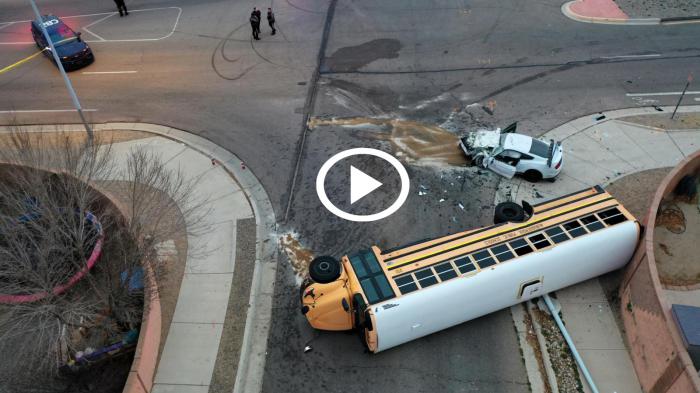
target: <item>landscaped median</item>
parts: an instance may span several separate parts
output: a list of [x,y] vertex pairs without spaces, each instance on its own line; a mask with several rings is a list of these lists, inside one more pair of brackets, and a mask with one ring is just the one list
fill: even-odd
[[[124,220],[144,229],[170,216],[168,208],[177,208],[181,217],[172,218],[182,225],[166,225],[176,231],[168,231],[167,236],[140,236],[159,262],[142,274],[142,280],[147,289],[138,322],[141,330],[136,346],[133,365],[130,358],[117,390],[98,379],[80,388],[74,385],[68,391],[78,393],[99,387],[102,393],[178,391],[196,386],[199,391],[230,392],[260,391],[262,385],[276,268],[275,216],[265,190],[248,167],[229,151],[199,136],[167,126],[142,123],[105,123],[93,125],[97,151],[111,151],[118,173],[100,177],[95,186],[123,212]],[[78,146],[85,146],[85,130],[81,124],[0,127],[0,142],[4,135],[17,131],[55,143],[78,140]],[[152,173],[162,174],[176,172],[182,181],[165,181],[151,187],[141,187],[149,179],[135,174]],[[132,204],[133,196],[144,195],[149,196],[159,194],[153,210],[150,204]],[[191,200],[175,186],[183,184],[197,192]],[[154,156],[164,165],[154,167]],[[194,217],[189,214],[193,209],[202,212]],[[0,359],[0,381],[4,365]]]

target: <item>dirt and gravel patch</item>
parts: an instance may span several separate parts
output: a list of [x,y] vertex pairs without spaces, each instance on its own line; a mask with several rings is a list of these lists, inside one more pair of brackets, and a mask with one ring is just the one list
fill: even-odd
[[676,114],[673,120],[670,119],[670,113],[660,113],[658,114],[652,114],[631,116],[620,118],[619,120],[642,125],[645,126],[658,128],[669,131],[678,130],[700,129],[700,113],[686,113]]
[[700,255],[700,243],[696,240],[700,239],[700,206],[698,202],[698,195],[687,201],[677,197],[667,197],[660,205],[654,230],[654,254],[661,284],[676,286],[692,285],[700,283],[700,266],[697,262],[697,255]]
[[544,393],[553,393],[547,375],[544,357],[537,336],[536,329],[531,316],[527,310],[527,306],[524,302],[521,306],[524,310],[524,320],[523,322],[527,330],[526,340],[532,349],[537,362],[538,370],[539,373],[542,378]]
[[672,168],[658,168],[639,172],[626,176],[617,180],[606,187],[607,191],[625,206],[640,222],[646,214],[650,203],[660,183]]
[[631,17],[636,18],[652,17],[659,18],[696,16],[700,15],[700,1],[694,0],[614,0],[621,10]]
[[577,366],[566,342],[554,320],[550,315],[538,309],[534,309],[533,312],[536,320],[546,341],[547,351],[552,368],[556,377],[557,386],[560,393],[583,393],[583,387],[578,372]]

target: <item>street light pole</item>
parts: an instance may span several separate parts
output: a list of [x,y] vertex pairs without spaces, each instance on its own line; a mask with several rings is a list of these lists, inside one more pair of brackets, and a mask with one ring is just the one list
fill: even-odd
[[88,138],[88,143],[92,144],[94,140],[93,131],[85,118],[81,105],[77,96],[61,62],[54,45],[43,23],[43,19],[36,5],[34,0],[29,0],[32,7],[36,15],[39,26],[45,38],[49,45],[49,49],[51,52],[54,60],[62,76],[77,111],[86,130]]

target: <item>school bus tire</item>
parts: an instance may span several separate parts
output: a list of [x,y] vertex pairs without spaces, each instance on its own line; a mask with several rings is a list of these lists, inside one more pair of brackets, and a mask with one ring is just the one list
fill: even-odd
[[523,208],[516,203],[512,202],[504,202],[496,205],[494,213],[494,224],[498,224],[506,222],[520,222],[524,221],[525,217],[525,213]]
[[313,281],[324,284],[332,282],[340,277],[342,267],[338,260],[331,256],[319,256],[312,260],[309,266],[309,275]]

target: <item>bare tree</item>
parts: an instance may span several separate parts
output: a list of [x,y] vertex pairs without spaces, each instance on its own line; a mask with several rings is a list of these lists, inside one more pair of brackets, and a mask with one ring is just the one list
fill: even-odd
[[[74,133],[30,133],[17,128],[10,134],[0,135],[0,353],[14,353],[16,370],[53,372],[80,351],[119,340],[126,332],[139,326],[144,306],[143,297],[157,294],[157,287],[142,278],[147,274],[155,274],[156,282],[164,267],[154,246],[179,232],[192,233],[205,213],[205,201],[195,198],[195,183],[187,180],[179,170],[171,170],[156,156],[143,149],[132,150],[124,159],[123,165],[116,166],[112,156],[111,141],[101,140],[99,134],[91,145]],[[88,263],[96,248],[102,247],[99,261],[91,267]],[[105,191],[120,201],[115,205],[105,195]]]

